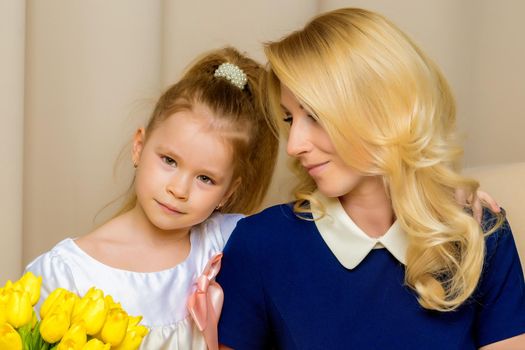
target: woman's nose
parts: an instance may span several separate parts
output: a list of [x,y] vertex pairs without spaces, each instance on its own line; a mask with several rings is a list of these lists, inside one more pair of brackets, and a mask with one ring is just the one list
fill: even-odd
[[290,130],[287,142],[287,153],[293,157],[297,157],[304,153],[306,153],[311,150],[310,134],[308,126],[301,118],[294,118],[292,125],[290,126]]

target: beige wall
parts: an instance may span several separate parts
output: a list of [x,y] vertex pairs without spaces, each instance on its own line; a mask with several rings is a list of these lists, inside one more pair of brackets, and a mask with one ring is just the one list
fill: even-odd
[[5,0],[0,3],[0,116],[3,130],[0,151],[0,191],[1,195],[0,206],[0,274],[0,286],[7,279],[16,279],[21,271],[22,237],[22,193],[23,171],[23,131],[24,109],[24,70],[25,2],[17,0]]
[[[261,43],[279,37],[301,26],[314,14],[337,7],[359,6],[383,12],[412,36],[443,68],[458,96],[460,128],[467,134],[466,161],[468,165],[488,165],[505,161],[525,161],[525,139],[521,135],[525,120],[520,104],[525,95],[525,46],[519,37],[525,30],[525,24],[517,16],[525,10],[524,2],[503,0],[497,3],[487,0],[403,0],[331,1],[327,0],[253,1],[230,0],[216,1],[134,0],[94,1],[68,0],[27,1],[5,0],[0,7],[1,37],[1,64],[0,95],[10,103],[0,105],[2,118],[9,134],[5,144],[13,152],[0,151],[0,161],[14,166],[0,173],[0,184],[4,200],[0,209],[0,246],[10,253],[1,255],[0,278],[12,277],[19,273],[20,267],[64,237],[79,235],[93,229],[96,212],[123,191],[129,180],[131,166],[127,158],[113,175],[114,162],[135,128],[143,122],[160,90],[176,80],[189,61],[202,51],[228,44],[236,46],[262,61]],[[286,199],[288,176],[282,155],[279,164],[278,173],[265,204],[269,205]],[[97,223],[109,216],[111,209],[100,214]],[[23,43],[23,31],[27,32],[25,50]],[[22,226],[22,177],[23,182],[23,231]],[[25,148],[22,172],[22,143]],[[26,63],[24,88],[24,56]],[[20,252],[23,236],[23,257]]]
[[161,41],[162,1],[119,0],[115,1],[97,0],[93,1],[65,0],[39,1],[27,1],[27,40],[26,63],[27,75],[25,124],[23,264],[27,262],[66,236],[77,236],[93,228],[96,212],[123,191],[128,179],[125,173],[113,178],[113,164],[127,139],[142,120],[141,111],[149,109],[149,100],[156,96],[160,88]]

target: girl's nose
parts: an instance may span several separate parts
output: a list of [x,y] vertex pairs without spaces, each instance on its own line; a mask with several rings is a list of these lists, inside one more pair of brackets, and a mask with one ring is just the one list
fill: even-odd
[[188,199],[191,186],[191,178],[180,173],[174,175],[169,182],[166,189],[171,195],[180,200],[186,201]]

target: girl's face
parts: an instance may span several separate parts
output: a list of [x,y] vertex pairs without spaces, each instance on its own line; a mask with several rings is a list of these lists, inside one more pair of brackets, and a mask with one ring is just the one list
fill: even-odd
[[289,136],[287,144],[287,153],[291,156],[297,158],[315,182],[319,191],[327,197],[342,197],[362,185],[364,176],[354,169],[345,164],[336,151],[327,133],[318,122],[314,114],[301,104],[290,90],[285,86],[281,84],[281,104],[285,112],[284,120],[290,124]]
[[150,222],[156,227],[162,230],[188,230],[193,226],[202,222],[208,218],[217,206],[225,203],[236,187],[232,186],[233,168],[233,153],[230,145],[222,135],[208,126],[214,117],[206,107],[198,105],[191,111],[179,111],[170,116],[159,125],[146,137],[144,129],[139,129],[134,137],[133,150],[133,160],[138,166],[136,171],[135,186],[137,204]]

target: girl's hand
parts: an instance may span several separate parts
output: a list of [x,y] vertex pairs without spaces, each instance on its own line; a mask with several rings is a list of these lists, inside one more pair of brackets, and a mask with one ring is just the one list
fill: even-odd
[[492,211],[496,213],[500,213],[501,209],[497,202],[487,193],[483,191],[479,190],[475,193],[467,196],[464,189],[457,189],[455,193],[455,198],[458,203],[468,207],[471,207],[473,216],[477,222],[481,224],[482,216],[482,210],[483,206],[488,207]]

